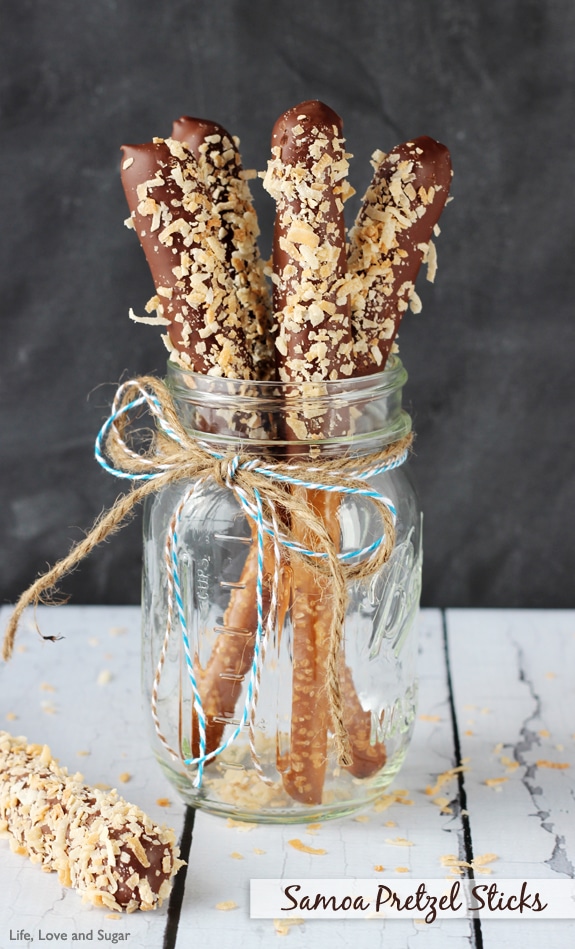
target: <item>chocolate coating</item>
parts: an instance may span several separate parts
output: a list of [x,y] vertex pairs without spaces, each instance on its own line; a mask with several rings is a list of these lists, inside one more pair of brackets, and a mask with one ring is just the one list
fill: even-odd
[[269,379],[273,366],[273,354],[271,334],[271,301],[257,242],[259,228],[247,177],[256,174],[244,172],[237,142],[221,125],[207,120],[184,116],[173,123],[172,138],[187,143],[196,159],[204,182],[210,193],[214,207],[223,222],[220,237],[226,253],[226,260],[239,302],[244,312],[242,317],[247,347],[253,357],[256,378]]
[[350,236],[349,271],[359,279],[359,289],[352,297],[355,375],[366,375],[383,370],[397,333],[401,319],[413,296],[415,281],[422,263],[432,253],[431,236],[448,197],[452,174],[450,156],[447,148],[427,136],[399,145],[386,156],[375,154],[375,172]]
[[276,201],[273,256],[274,282],[274,316],[278,324],[276,343],[278,375],[284,381],[318,381],[351,375],[351,329],[349,315],[349,291],[346,278],[345,229],[343,212],[344,202],[350,191],[346,180],[348,165],[342,133],[342,121],[335,112],[319,101],[311,100],[289,109],[276,121],[272,135],[272,156],[263,185]]
[[203,182],[196,160],[187,145],[174,141],[157,139],[150,143],[123,146],[122,180],[133,223],[152,273],[157,295],[148,305],[169,328],[164,342],[184,367],[198,372],[236,378],[250,378],[253,373],[252,361],[246,347],[240,307],[231,277],[226,266],[226,252],[220,237],[222,222],[214,207],[209,191]]

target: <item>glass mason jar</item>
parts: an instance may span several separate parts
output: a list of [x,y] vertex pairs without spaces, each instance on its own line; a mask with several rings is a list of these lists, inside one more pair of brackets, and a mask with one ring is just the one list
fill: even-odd
[[[347,604],[337,674],[344,707],[343,720],[351,746],[351,763],[343,766],[338,758],[328,697],[327,642],[335,605],[331,582],[325,573],[317,575],[309,557],[297,556],[266,534],[262,544],[236,493],[218,479],[174,482],[146,499],[144,521],[143,620],[143,687],[148,706],[153,750],[166,774],[187,804],[236,819],[273,822],[307,822],[351,814],[375,800],[395,777],[404,760],[413,728],[417,696],[415,623],[421,588],[421,515],[407,463],[362,479],[395,511],[395,542],[389,559],[368,577],[347,580]],[[410,432],[411,422],[400,401],[407,375],[398,357],[391,357],[384,372],[367,377],[305,385],[245,382],[197,375],[169,363],[166,381],[184,428],[209,451],[219,456],[239,453],[269,464],[286,462],[297,467],[297,479],[321,483],[321,464],[351,457],[358,472],[365,472],[366,462]],[[370,497],[291,486],[286,489],[308,504],[343,553],[365,551],[382,535],[382,517]],[[305,529],[292,512],[292,531],[305,547],[310,542]],[[177,575],[169,566],[177,556]]]

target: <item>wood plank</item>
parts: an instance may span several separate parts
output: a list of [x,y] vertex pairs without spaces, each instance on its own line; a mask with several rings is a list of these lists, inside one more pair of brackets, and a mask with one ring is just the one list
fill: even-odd
[[[43,641],[34,628],[31,615],[24,619],[11,663],[0,665],[0,728],[38,743],[48,743],[53,753],[70,772],[80,770],[89,784],[101,783],[118,788],[120,794],[144,809],[154,820],[176,828],[179,834],[185,810],[150,754],[140,695],[140,612],[138,608],[61,606],[56,609],[41,607],[36,614],[42,635],[63,636],[58,642]],[[92,909],[73,891],[60,886],[54,873],[46,874],[23,857],[11,853],[7,840],[0,840],[0,945],[8,944],[10,930],[49,931],[72,934],[93,931],[94,943],[99,929],[110,934],[130,934],[130,946],[161,946],[166,922],[166,905],[156,912],[125,915],[119,920],[108,920],[106,912]],[[0,617],[2,630],[9,614],[4,607]],[[158,805],[161,798],[172,802],[168,808]]]
[[[575,793],[575,694],[572,681],[575,664],[575,613],[570,611],[472,610],[451,610],[447,612],[448,641],[455,704],[463,757],[468,758],[465,783],[475,857],[492,852],[498,859],[489,864],[494,876],[506,879],[565,879],[575,875],[575,824],[573,808]],[[534,948],[540,946],[543,926],[546,946],[567,946],[574,921],[516,922],[491,919],[482,921],[481,926],[485,946]]]
[[[459,852],[462,846],[462,828],[456,801],[452,801],[452,814],[443,814],[424,791],[442,773],[455,764],[443,647],[440,612],[424,610],[420,617],[420,694],[419,713],[411,749],[394,789],[406,791],[403,804],[395,803],[385,810],[372,809],[359,817],[327,822],[317,829],[303,825],[281,826],[248,825],[234,828],[221,819],[198,812],[177,943],[179,949],[198,941],[206,949],[227,946],[261,949],[279,935],[272,920],[249,920],[249,879],[254,878],[376,878],[382,881],[395,878],[445,877],[440,857],[447,852]],[[444,949],[447,938],[452,947],[469,946],[472,926],[469,920],[442,920],[429,927],[412,920],[311,920],[289,928],[291,949],[337,945],[373,949],[384,945],[404,949],[425,930],[425,947]],[[299,853],[288,841],[296,839],[325,854]],[[447,796],[455,796],[456,783],[454,779],[444,789]],[[234,904],[231,910],[218,909],[219,904]],[[396,841],[410,840],[410,847]]]

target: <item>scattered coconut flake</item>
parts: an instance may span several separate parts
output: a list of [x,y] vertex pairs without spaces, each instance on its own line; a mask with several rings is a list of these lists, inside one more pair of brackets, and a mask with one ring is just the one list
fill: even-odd
[[453,814],[453,809],[449,806],[450,802],[449,798],[442,796],[437,796],[432,799],[432,803],[439,807],[441,813],[446,814]]
[[43,691],[47,692],[54,693],[57,691],[55,687],[49,683],[45,682],[44,682],[40,684],[40,689]]
[[385,843],[390,845],[410,847],[414,845],[412,841],[402,837],[395,838],[386,838]]
[[328,852],[321,848],[314,848],[310,847],[305,844],[298,838],[288,840],[288,844],[293,847],[297,851],[313,855],[324,855]]
[[492,873],[491,868],[487,867],[486,864],[491,863],[499,859],[497,855],[492,852],[472,858],[471,865],[473,869],[476,873],[488,874]]
[[216,904],[215,909],[222,911],[229,911],[234,910],[238,908],[238,904],[232,900],[227,901],[223,901]]
[[99,674],[97,678],[97,686],[103,686],[109,684],[112,679],[112,673],[107,669],[103,669]]
[[552,769],[562,770],[570,768],[570,763],[564,762],[557,762],[541,759],[536,761],[536,766],[538,767]]
[[130,307],[128,317],[133,321],[137,323],[155,326],[170,326],[170,321],[161,315],[140,317]]
[[228,827],[233,828],[241,832],[248,832],[253,830],[255,825],[251,823],[243,821],[235,820],[232,818],[227,818],[226,824]]
[[235,851],[229,854],[232,859],[240,860],[244,860],[244,856],[240,853]]
[[279,919],[274,919],[273,922],[275,931],[277,935],[284,936],[288,935],[290,927],[302,925],[306,922],[303,918],[290,917],[286,917]]
[[384,795],[376,800],[373,806],[373,810],[377,813],[385,810],[394,804],[413,805],[413,801],[407,797],[408,791],[404,789],[398,789],[398,790]]
[[395,868],[395,872],[400,873],[407,873],[411,872],[409,867],[399,866]]
[[5,717],[7,721],[13,721],[17,720],[18,716],[13,712],[8,712]]
[[427,786],[425,790],[426,795],[434,797],[440,790],[443,786],[451,780],[456,777],[457,774],[469,770],[466,766],[462,764],[438,775],[436,782],[434,786]]
[[505,755],[500,758],[501,763],[509,770],[515,770],[519,767],[519,763],[515,760],[512,759]]
[[171,801],[169,798],[165,797],[161,797],[161,798],[156,799],[156,805],[162,807],[170,807],[171,805]]
[[492,872],[491,868],[487,867],[487,864],[499,859],[497,855],[492,853],[488,853],[476,857],[470,862],[458,859],[454,854],[443,855],[440,859],[441,865],[448,868],[453,875],[462,875],[465,869],[473,869],[475,873],[487,875]]
[[122,783],[128,783],[131,779],[131,774],[128,772],[122,772],[119,776],[119,781]]
[[418,717],[419,720],[429,722],[439,722],[443,719],[438,715],[424,714],[420,714]]
[[383,872],[385,868],[384,867],[383,865],[374,865],[373,869],[377,872]]
[[122,918],[121,914],[115,913],[110,913],[105,915],[105,918],[108,919],[116,921],[117,920],[121,920]]
[[257,855],[263,855],[267,852],[266,851],[260,848],[253,848],[253,853]]

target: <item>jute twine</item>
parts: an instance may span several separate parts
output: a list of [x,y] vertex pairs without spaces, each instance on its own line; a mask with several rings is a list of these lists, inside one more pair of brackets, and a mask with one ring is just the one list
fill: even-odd
[[[148,477],[116,500],[96,521],[86,537],[73,546],[69,554],[40,576],[20,597],[12,613],[3,641],[3,657],[6,662],[11,658],[19,622],[26,607],[53,602],[59,582],[101,543],[122,527],[140,501],[176,482],[210,478],[223,487],[231,488],[229,472],[233,472],[233,487],[250,500],[259,492],[265,520],[271,524],[279,518],[280,543],[289,545],[290,557],[306,557],[307,568],[315,573],[318,583],[322,583],[333,605],[326,676],[326,682],[339,763],[351,764],[351,748],[345,725],[338,669],[348,598],[348,583],[366,579],[378,572],[390,557],[395,541],[394,519],[389,507],[379,498],[370,497],[382,520],[382,541],[368,557],[356,563],[341,562],[338,549],[323,518],[317,514],[305,489],[294,487],[293,479],[312,478],[325,490],[345,489],[346,494],[369,491],[369,483],[356,477],[359,463],[363,471],[400,462],[412,443],[411,433],[377,452],[360,458],[315,459],[294,462],[293,456],[287,463],[271,457],[259,459],[258,467],[266,469],[266,475],[254,470],[254,454],[242,451],[214,457],[205,444],[190,435],[182,425],[169,392],[164,383],[153,377],[143,376],[124,385],[105,439],[104,450],[113,465],[129,478]],[[147,448],[129,449],[129,408],[143,393],[147,392],[158,409],[153,412],[161,421]],[[301,545],[294,535],[291,525],[298,522],[306,527],[306,540],[312,552],[325,554],[321,560],[297,550]]]

